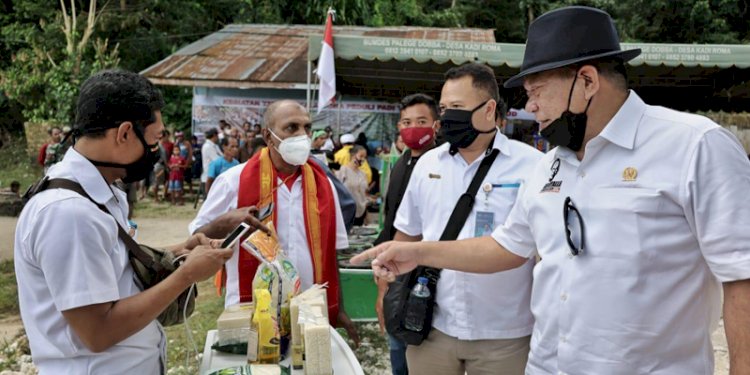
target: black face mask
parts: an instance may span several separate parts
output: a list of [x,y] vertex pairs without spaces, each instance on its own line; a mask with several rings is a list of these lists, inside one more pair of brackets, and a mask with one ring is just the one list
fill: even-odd
[[157,147],[159,143],[151,145],[147,144],[143,135],[135,126],[133,129],[142,144],[144,148],[144,153],[139,159],[132,163],[128,164],[105,162],[90,160],[93,165],[103,167],[125,168],[126,174],[121,180],[125,183],[131,183],[145,179],[153,170],[154,166],[161,156]]
[[452,147],[459,148],[465,148],[471,145],[480,134],[485,134],[495,132],[496,128],[486,131],[480,131],[475,128],[472,123],[472,114],[483,107],[489,100],[489,99],[471,110],[450,109],[446,109],[440,119],[441,123],[440,133],[443,139],[451,144]]
[[570,90],[567,108],[558,119],[555,120],[539,132],[542,136],[551,143],[560,146],[565,147],[574,151],[580,151],[583,144],[587,120],[587,111],[591,103],[592,98],[590,98],[586,107],[583,113],[575,114],[570,111],[570,107],[573,91],[577,77],[577,72]]

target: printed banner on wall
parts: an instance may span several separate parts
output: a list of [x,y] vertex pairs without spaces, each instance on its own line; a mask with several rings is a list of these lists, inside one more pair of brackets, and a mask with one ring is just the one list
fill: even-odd
[[[399,108],[397,104],[378,102],[356,101],[343,101],[337,104],[333,104],[319,114],[313,116],[313,129],[322,129],[330,125],[336,135],[351,133],[356,136],[361,132],[365,133],[369,141],[379,144],[391,145],[397,132],[396,124],[399,117]],[[202,135],[208,128],[217,128],[220,120],[224,120],[232,126],[240,128],[246,122],[253,124],[262,124],[263,114],[268,106],[279,99],[194,95],[193,100],[193,134]],[[297,100],[303,107],[307,103],[303,100]]]

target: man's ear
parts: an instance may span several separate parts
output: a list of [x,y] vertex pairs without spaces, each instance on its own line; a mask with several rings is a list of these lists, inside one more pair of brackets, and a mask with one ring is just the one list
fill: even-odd
[[261,129],[261,134],[263,139],[268,146],[269,146],[273,145],[271,143],[273,137],[271,135],[269,129],[264,127],[264,128]]
[[116,138],[115,143],[120,144],[127,142],[129,135],[130,130],[133,129],[133,125],[131,122],[127,121],[126,122],[122,122],[116,129]]
[[584,91],[585,99],[587,100],[594,96],[598,92],[600,88],[600,76],[598,70],[592,65],[585,65],[579,69],[578,73],[578,78],[584,81]]
[[497,103],[494,99],[490,99],[487,104],[485,109],[485,113],[486,119],[495,122],[496,118],[496,111]]

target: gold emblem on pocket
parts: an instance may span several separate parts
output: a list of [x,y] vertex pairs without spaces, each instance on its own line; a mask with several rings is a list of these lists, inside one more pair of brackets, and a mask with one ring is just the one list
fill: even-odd
[[622,174],[622,177],[623,181],[627,181],[630,182],[635,181],[638,173],[636,169],[632,167],[628,167],[626,168],[625,168]]
[[439,179],[442,177],[438,174],[429,173],[428,176],[431,179]]

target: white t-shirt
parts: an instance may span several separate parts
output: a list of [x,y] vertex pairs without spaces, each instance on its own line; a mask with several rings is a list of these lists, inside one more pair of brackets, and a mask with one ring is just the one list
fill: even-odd
[[[302,177],[298,176],[292,186],[291,191],[281,179],[277,179],[278,186],[276,208],[276,229],[282,249],[286,250],[286,254],[299,273],[302,290],[308,289],[314,282],[313,264],[306,236],[306,226],[304,222],[302,181]],[[191,234],[223,214],[237,208],[237,199],[241,172],[247,163],[243,163],[237,166],[233,167],[217,177],[213,184],[205,201],[196,217],[189,225],[189,230]],[[239,257],[236,251],[226,264],[226,287],[225,306],[236,304],[240,302],[238,274],[237,270]],[[346,249],[348,245],[348,240],[338,199],[333,183],[328,179],[334,197],[336,210],[336,249]]]
[[324,144],[320,149],[324,151],[333,151],[335,147],[333,140],[329,137]]
[[117,223],[126,229],[128,211],[126,195],[113,185],[108,185],[95,167],[74,149],[70,148],[62,161],[51,168],[48,173],[49,178],[66,178],[79,182],[83,188],[97,203],[105,205],[117,220],[77,193],[62,189],[52,189],[37,194],[26,206],[21,214],[16,228],[14,254],[21,315],[29,341],[33,361],[42,374],[159,374],[163,369],[164,335],[158,323],[154,321],[138,332],[101,353],[92,353],[81,341],[60,312],[75,308],[124,299],[140,292],[134,281],[134,274],[129,262],[127,248],[118,238]]
[[[534,261],[530,260],[520,268],[492,274],[479,274],[442,270],[438,284],[433,327],[446,334],[464,340],[504,339],[528,336],[531,332],[533,321],[529,307]],[[395,228],[408,235],[414,236],[421,235],[425,241],[439,240],[460,196],[465,193],[486,154],[468,165],[460,154],[451,155],[447,143],[421,156],[415,166],[394,223]],[[509,140],[504,135],[497,133],[492,147],[500,151],[478,190],[473,208],[458,237],[462,239],[490,234],[495,227],[502,225],[516,200],[517,191],[542,155],[538,150],[519,142]]]
[[[538,165],[504,226],[494,232],[493,237],[508,250],[524,257],[542,256],[534,271],[532,308],[536,320],[526,374],[558,373],[602,375],[662,374],[699,375],[714,374],[713,354],[710,336],[719,316],[721,282],[750,279],[750,205],[746,196],[750,182],[750,165],[742,147],[730,133],[704,117],[647,105],[631,90],[628,99],[600,134],[587,144],[584,159],[579,161],[571,150],[560,148],[550,151]],[[576,257],[571,254],[564,229],[563,208],[566,196],[570,198],[584,220],[584,252]],[[574,246],[580,243],[580,224],[572,213],[569,218]],[[554,172],[557,159],[560,169]]]
[[201,177],[201,182],[207,182],[208,174],[208,170],[211,162],[218,158],[222,157],[222,152],[219,146],[215,143],[208,139],[207,138],[201,148],[202,165],[203,167]]

